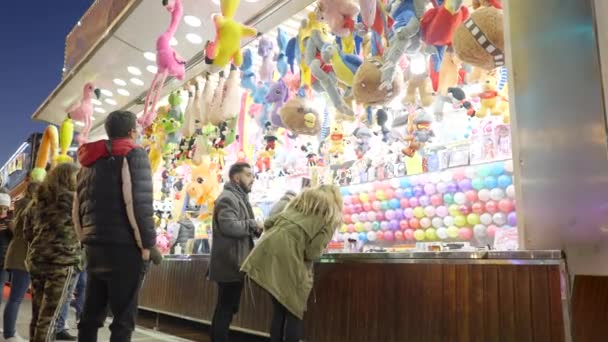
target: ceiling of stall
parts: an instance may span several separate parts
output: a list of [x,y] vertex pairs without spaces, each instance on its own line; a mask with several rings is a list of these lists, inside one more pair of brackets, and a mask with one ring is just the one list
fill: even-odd
[[[66,118],[65,107],[81,97],[83,84],[93,81],[102,91],[102,98],[95,102],[94,126],[98,126],[109,112],[119,109],[128,109],[137,111],[137,101],[144,96],[156,70],[154,61],[155,41],[159,34],[165,31],[171,18],[159,1],[140,1],[127,18],[108,30],[108,37],[91,52],[74,70],[70,77],[66,77],[33,115],[34,119],[59,124]],[[219,11],[218,0],[183,0],[185,15],[175,36],[174,47],[182,57],[189,61],[187,79],[191,78],[199,72],[196,67],[191,67],[192,61],[200,58],[204,42],[213,38],[215,34],[210,15]],[[292,17],[311,4],[314,0],[243,0],[237,14],[236,19],[254,26],[261,32],[269,32],[272,36],[277,34],[269,31],[275,28],[287,18],[291,18],[285,28],[290,28],[289,35],[294,35],[301,16]],[[174,79],[175,87],[180,85]]]

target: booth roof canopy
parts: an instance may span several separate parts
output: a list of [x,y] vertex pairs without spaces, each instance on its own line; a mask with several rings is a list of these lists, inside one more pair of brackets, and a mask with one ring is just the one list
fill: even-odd
[[[93,82],[102,92],[101,100],[95,102],[94,125],[98,126],[109,112],[120,109],[127,109],[137,112],[142,109],[138,103],[145,95],[155,73],[154,55],[156,38],[169,26],[170,16],[160,1],[138,1],[124,19],[117,20],[113,27],[109,27],[106,35],[77,66],[73,68],[33,115],[33,119],[59,124],[66,118],[65,108],[81,97],[83,85],[88,82]],[[219,11],[218,0],[183,0],[184,10],[184,17],[175,36],[174,47],[183,58],[191,62],[201,56],[205,41],[213,39],[215,35],[211,14]],[[261,32],[266,32],[311,4],[314,0],[248,0],[242,1],[236,16],[237,20],[254,26]],[[187,79],[195,76],[197,71],[188,69]]]

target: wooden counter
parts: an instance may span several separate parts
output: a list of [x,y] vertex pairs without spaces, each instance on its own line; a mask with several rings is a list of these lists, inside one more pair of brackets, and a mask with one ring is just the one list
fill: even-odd
[[[488,254],[481,255],[435,254],[432,258],[377,255],[352,255],[330,256],[315,265],[315,289],[310,299],[306,322],[307,342],[436,341],[550,341],[555,342],[566,341],[562,305],[562,291],[560,269],[561,259],[490,258]],[[152,268],[145,281],[140,303],[142,309],[153,311],[202,322],[210,322],[215,303],[215,286],[205,278],[209,257],[197,256],[190,258],[168,258],[161,266]],[[246,288],[241,299],[241,310],[233,322],[236,329],[266,335],[271,315],[270,300],[263,290],[252,284],[250,289]]]

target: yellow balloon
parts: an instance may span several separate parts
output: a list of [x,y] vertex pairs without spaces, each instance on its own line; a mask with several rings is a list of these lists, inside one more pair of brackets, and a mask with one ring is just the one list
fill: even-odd
[[343,224],[340,230],[341,233],[345,233],[349,231],[348,230],[347,225],[344,224],[344,226]]
[[413,211],[415,217],[421,219],[419,218],[423,218],[425,215],[424,209],[421,207],[416,207]]
[[435,240],[437,239],[436,230],[433,228],[428,228],[430,229],[426,229],[425,232],[426,239],[431,240]]
[[457,227],[453,226],[452,226],[447,229],[448,236],[451,238],[457,238],[459,235],[459,229]]
[[414,236],[417,241],[424,241],[426,236],[424,231],[422,230],[417,230],[414,232]]
[[457,227],[463,227],[466,225],[467,221],[465,217],[461,215],[454,217],[454,222]]

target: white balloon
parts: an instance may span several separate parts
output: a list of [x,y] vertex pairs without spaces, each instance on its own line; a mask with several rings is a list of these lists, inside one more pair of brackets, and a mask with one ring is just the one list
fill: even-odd
[[454,225],[454,218],[450,216],[446,216],[443,220],[445,226],[450,227]]
[[426,216],[430,218],[434,217],[436,215],[435,211],[435,207],[431,206],[426,206],[424,210]]
[[375,241],[377,237],[376,234],[376,232],[371,231],[367,233],[367,237],[369,241]]
[[435,228],[439,228],[443,226],[443,219],[442,219],[438,217],[434,217],[432,220],[432,226]]
[[409,179],[409,181],[412,186],[419,185],[420,181],[419,182],[419,177],[417,176],[411,176]]
[[442,240],[448,239],[448,233],[446,228],[445,227],[441,227],[437,229],[436,232],[437,237]]
[[455,194],[454,195],[454,202],[459,205],[462,205],[466,203],[466,197],[464,193],[460,192],[459,192]]
[[439,183],[441,180],[441,178],[440,173],[436,172],[435,172],[428,175],[430,183],[435,184]]
[[490,200],[491,198],[491,194],[489,190],[487,189],[480,189],[478,193],[478,199],[483,202],[486,202]]
[[515,190],[514,185],[509,185],[506,190],[506,193],[509,198],[514,199],[515,199]]
[[400,188],[400,180],[398,178],[394,178],[390,180],[390,184],[392,188],[396,189]]
[[427,229],[425,228],[430,228],[432,224],[432,221],[427,217],[425,217],[419,220],[420,224],[421,227]]
[[478,239],[483,239],[487,237],[487,228],[485,225],[479,224],[474,226],[474,236]]
[[350,233],[349,238],[352,240],[358,240],[359,234],[354,232],[352,233]]
[[487,226],[488,225],[492,224],[493,220],[493,218],[491,214],[487,213],[482,213],[484,214],[480,215],[480,221],[482,224]]
[[499,188],[495,188],[490,191],[490,198],[495,201],[499,201],[503,199],[505,196],[505,191]]
[[349,238],[349,234],[347,233],[343,234],[342,234],[341,238],[343,242],[349,243],[348,242]]
[[498,226],[502,226],[506,224],[507,220],[506,214],[498,212],[500,213],[495,213],[493,216],[493,222]]
[[453,176],[451,171],[447,170],[445,171],[443,171],[440,176],[441,180],[445,182],[450,182],[452,180]]
[[465,176],[470,179],[471,179],[475,178],[476,174],[476,172],[475,168],[471,167],[467,167],[464,172]]
[[504,165],[505,171],[510,172],[508,173],[513,173],[514,169],[514,167],[513,160],[507,160],[509,161],[505,161]]

